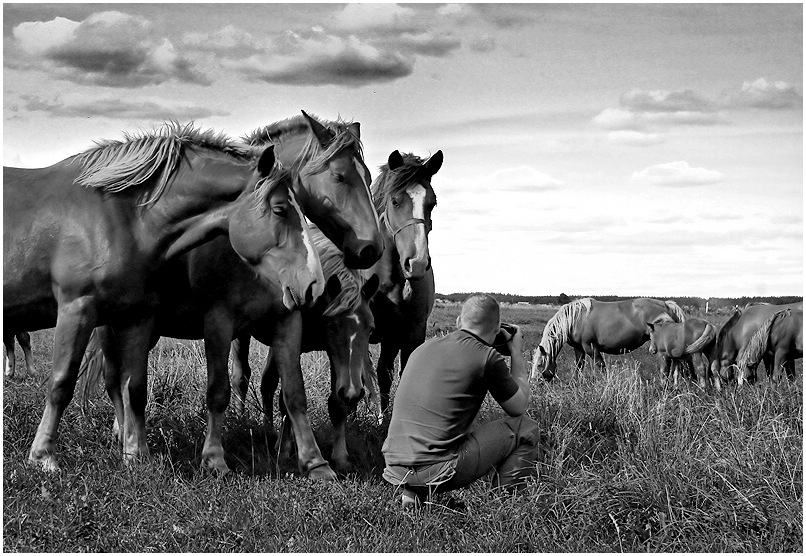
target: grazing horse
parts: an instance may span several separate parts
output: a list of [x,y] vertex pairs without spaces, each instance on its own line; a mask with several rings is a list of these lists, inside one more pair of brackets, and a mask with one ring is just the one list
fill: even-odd
[[385,249],[379,262],[368,271],[378,274],[380,281],[379,290],[370,303],[375,320],[375,333],[371,339],[372,343],[381,343],[381,352],[376,369],[382,410],[388,407],[395,360],[399,351],[401,358],[400,368],[402,373],[411,352],[425,341],[427,321],[433,307],[435,296],[434,276],[428,246],[428,235],[432,228],[431,213],[437,202],[430,180],[440,170],[444,156],[440,149],[426,161],[412,154],[401,155],[398,151],[392,152],[372,187],[372,194],[384,233]]
[[556,358],[563,345],[567,343],[574,348],[577,373],[581,372],[584,366],[586,354],[593,359],[596,368],[605,371],[606,367],[602,354],[621,354],[632,351],[644,344],[650,338],[647,323],[656,323],[663,320],[675,322],[685,322],[685,316],[681,308],[672,301],[662,301],[650,298],[640,298],[611,302],[602,302],[589,297],[573,301],[561,307],[544,328],[541,341],[534,353],[531,377],[535,378],[539,370],[545,380],[549,381],[556,375]]
[[101,143],[85,152],[43,169],[4,168],[4,275],[4,324],[8,333],[55,327],[53,365],[44,412],[28,457],[50,471],[58,469],[55,442],[61,417],[73,395],[81,361],[94,326],[109,325],[115,349],[113,357],[121,375],[123,406],[123,454],[127,460],[148,454],[145,430],[147,357],[158,299],[155,280],[166,263],[217,235],[228,235],[234,251],[264,277],[276,266],[294,269],[283,276],[283,297],[290,307],[313,302],[324,287],[316,254],[309,254],[305,242],[306,227],[293,202],[289,174],[276,169],[273,148],[265,148],[257,158],[254,151],[228,143],[222,136],[169,122],[160,131]]
[[33,375],[35,372],[31,347],[30,333],[23,331],[15,333],[4,333],[4,343],[6,354],[5,377],[9,378],[13,378],[15,374],[16,359],[15,354],[15,346],[14,342],[15,338],[20,345],[24,355],[26,375]]
[[358,122],[321,122],[303,111],[302,115],[271,124],[244,136],[243,140],[253,146],[274,145],[276,155],[283,166],[297,172],[301,179],[295,183],[294,190],[303,212],[345,255],[345,263],[349,268],[366,269],[380,258],[383,247],[383,239],[369,189],[370,173],[364,162]]
[[737,382],[741,385],[745,379],[751,383],[755,382],[757,368],[763,357],[771,380],[775,382],[780,381],[781,369],[785,370],[788,378],[793,379],[795,372],[794,360],[803,357],[803,313],[802,308],[796,310],[790,307],[776,312],[765,321],[753,335],[740,353],[737,365],[739,369]]
[[[674,385],[677,386],[680,366],[685,365],[687,369],[695,371],[701,388],[705,389],[708,383],[710,368],[710,364],[713,359],[715,346],[716,330],[713,325],[702,319],[691,317],[680,323],[665,321],[655,323],[647,322],[650,332],[650,340],[649,353],[658,355],[660,366],[664,376],[668,376],[672,363],[678,363],[674,368]],[[717,391],[721,388],[718,376],[713,376],[714,382]],[[707,364],[703,365],[703,356]]]
[[[789,308],[795,311],[802,311],[803,305],[802,301],[797,303],[778,305],[763,303],[752,303],[747,305],[742,309],[735,310],[729,319],[722,325],[717,336],[714,361],[712,361],[712,374],[717,374],[724,380],[730,380],[733,376],[733,371],[740,353],[748,343],[757,330],[776,312]],[[768,355],[762,357],[769,375],[774,372],[774,357]],[[755,377],[755,373],[748,378],[752,381]]]
[[[324,293],[314,305],[301,311],[302,323],[301,352],[326,351],[329,359],[331,379],[331,391],[328,401],[328,411],[334,430],[334,443],[330,460],[338,471],[350,470],[346,441],[346,416],[355,411],[358,403],[365,395],[365,386],[374,387],[371,364],[368,356],[370,334],[374,328],[374,320],[369,307],[369,300],[376,292],[378,285],[378,275],[373,275],[365,282],[358,273],[346,267],[344,254],[317,229],[312,228],[313,240],[319,254],[327,284]],[[272,346],[265,364],[261,382],[261,392],[264,413],[268,424],[273,427],[273,398],[282,374],[278,370],[279,353],[272,340],[254,326],[246,333],[240,335],[232,344],[233,361],[232,382],[236,386],[235,407],[242,414],[251,375],[248,359],[249,332],[262,343]],[[287,415],[287,405],[284,401],[286,385],[283,381],[280,402],[280,414]],[[280,437],[277,442],[288,446]],[[283,428],[283,433],[290,433],[289,428]],[[296,432],[298,427],[292,422],[292,428]]]

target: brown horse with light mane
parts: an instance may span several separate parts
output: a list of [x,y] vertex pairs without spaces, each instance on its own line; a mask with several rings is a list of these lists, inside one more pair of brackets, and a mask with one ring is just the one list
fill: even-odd
[[774,382],[779,382],[781,375],[781,370],[785,371],[788,378],[794,379],[795,371],[795,360],[803,357],[803,313],[802,308],[787,308],[777,311],[765,321],[753,335],[740,353],[737,365],[739,370],[738,375],[738,381],[740,385],[746,380],[750,383],[756,382],[756,369],[763,358],[770,378]]
[[148,454],[145,429],[147,359],[158,300],[155,279],[166,263],[217,235],[228,235],[233,250],[261,276],[278,267],[288,268],[281,285],[288,307],[313,303],[324,287],[317,256],[308,252],[305,221],[294,205],[290,174],[276,168],[273,148],[265,148],[258,157],[254,149],[244,149],[215,134],[171,122],[158,132],[103,144],[44,169],[4,168],[4,240],[3,267],[4,325],[7,332],[31,331],[55,326],[53,364],[44,412],[28,458],[49,470],[59,469],[54,447],[61,417],[72,398],[81,361],[94,326],[109,325],[114,340],[116,364],[120,369],[125,418],[123,424],[123,453],[127,460]]
[[656,323],[661,321],[682,322],[686,319],[683,311],[676,303],[649,298],[640,298],[611,302],[604,302],[589,298],[575,300],[561,307],[545,326],[540,344],[534,353],[532,372],[532,379],[540,372],[545,380],[549,381],[556,375],[556,358],[563,345],[567,343],[574,348],[577,372],[582,372],[586,355],[592,358],[596,367],[603,371],[606,367],[602,354],[624,354],[638,348],[648,340],[650,330],[646,323]]
[[646,323],[650,331],[650,340],[649,352],[658,355],[663,376],[668,376],[670,369],[674,366],[674,385],[677,386],[681,366],[690,371],[694,371],[701,387],[705,389],[709,383],[709,378],[713,378],[715,388],[720,391],[721,387],[718,376],[709,377],[711,364],[714,356],[716,330],[713,325],[702,319],[691,317],[680,323],[665,321],[654,323]]

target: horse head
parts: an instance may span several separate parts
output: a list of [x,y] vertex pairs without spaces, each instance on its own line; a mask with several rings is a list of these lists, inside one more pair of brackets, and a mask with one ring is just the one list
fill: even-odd
[[549,352],[541,345],[539,345],[534,352],[531,374],[531,378],[535,379],[539,371],[542,376],[547,382],[552,380],[556,374],[556,358],[551,356]]
[[363,160],[359,123],[355,122],[347,124],[335,123],[324,125],[303,111],[302,116],[269,126],[246,139],[252,144],[270,141],[275,144],[278,158],[284,166],[298,170],[299,179],[293,186],[303,211],[345,255],[345,264],[350,268],[368,268],[380,258],[383,248],[383,239],[370,194],[371,175]]
[[248,202],[241,202],[229,220],[230,242],[238,255],[255,269],[258,274],[265,279],[278,279],[283,292],[283,303],[288,309],[311,306],[322,293],[325,283],[319,256],[311,240],[310,231],[292,190],[292,173],[277,167],[272,146],[262,151],[252,177],[254,185],[249,191]]
[[[343,406],[354,407],[364,397],[366,392],[363,381],[369,359],[369,340],[374,328],[374,318],[369,306],[369,301],[378,289],[378,277],[374,275],[360,287],[349,309],[345,310],[328,311],[324,312],[326,331],[326,349],[330,362],[332,381],[331,403],[338,403]],[[328,281],[325,295],[330,301],[331,305],[344,291],[339,277],[335,273]]]
[[422,278],[430,267],[431,262],[428,246],[428,235],[432,227],[431,213],[437,202],[431,183],[431,178],[438,172],[443,162],[443,151],[438,151],[426,161],[412,154],[401,155],[396,149],[389,156],[388,163],[381,168],[381,175],[374,186],[375,204],[381,214],[381,218],[386,228],[386,237],[391,240],[397,252],[401,270],[405,279],[409,280]]

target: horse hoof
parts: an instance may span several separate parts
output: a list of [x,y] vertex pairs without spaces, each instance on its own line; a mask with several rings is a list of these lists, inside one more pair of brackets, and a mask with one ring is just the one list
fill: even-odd
[[42,468],[45,472],[52,473],[60,472],[60,467],[55,456],[51,454],[47,454],[43,456],[35,456],[33,453],[29,455],[29,462]]
[[222,457],[211,457],[202,459],[202,469],[215,475],[219,476],[223,476],[227,474],[231,471]]
[[330,461],[334,469],[338,473],[347,474],[355,471],[354,467],[347,458],[337,458],[331,457]]
[[331,468],[327,462],[323,465],[317,466],[312,469],[308,470],[308,477],[313,480],[327,482],[335,482],[337,479],[337,475]]

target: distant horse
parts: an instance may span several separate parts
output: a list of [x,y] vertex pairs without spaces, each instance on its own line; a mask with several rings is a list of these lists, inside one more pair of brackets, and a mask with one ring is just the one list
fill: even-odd
[[531,377],[535,378],[539,370],[545,380],[549,381],[556,375],[556,358],[563,345],[567,343],[574,348],[577,372],[581,372],[584,366],[586,354],[593,359],[596,368],[604,371],[606,367],[602,354],[623,354],[637,349],[649,339],[649,328],[647,324],[663,321],[682,322],[686,319],[681,308],[672,301],[662,301],[650,298],[640,298],[611,302],[602,302],[589,297],[573,301],[561,307],[545,326],[540,344],[534,353]]
[[[202,467],[227,472],[222,443],[224,415],[231,396],[227,368],[230,342],[240,334],[252,334],[265,343],[274,345],[280,373],[285,385],[283,393],[296,434],[299,468],[311,478],[334,479],[335,475],[317,446],[307,414],[307,402],[299,360],[301,316],[288,311],[280,301],[282,296],[270,284],[255,279],[254,272],[238,263],[237,258],[224,242],[214,242],[195,250],[169,267],[161,276],[160,307],[157,329],[159,335],[183,338],[204,338],[208,371],[207,403],[209,412],[207,433],[202,454]],[[346,249],[345,258],[357,265],[371,264],[380,255],[381,239],[368,188],[369,172],[363,162],[358,123],[329,122],[324,124],[304,114],[269,126],[244,139],[256,148],[263,148],[266,141],[276,141],[274,149],[293,174],[299,173],[293,189],[305,203],[303,212],[327,226],[323,231]],[[106,385],[115,405],[120,406],[113,371]],[[281,277],[287,270],[277,265],[274,272]]]
[[273,148],[262,149],[262,154],[230,143],[221,136],[169,122],[159,132],[107,142],[45,169],[4,168],[4,285],[4,324],[8,333],[55,327],[53,367],[44,413],[28,457],[50,471],[58,468],[54,445],[61,416],[71,400],[85,348],[94,326],[109,325],[116,349],[113,357],[123,379],[123,454],[128,460],[148,453],[145,431],[146,382],[148,347],[153,328],[157,296],[155,278],[167,262],[217,235],[227,234],[234,251],[261,275],[278,266],[289,269],[282,277],[283,296],[290,307],[312,303],[324,287],[317,255],[307,250],[306,225],[294,203],[290,187],[291,175],[276,168]]
[[295,183],[294,190],[303,212],[345,255],[345,264],[350,268],[368,268],[380,258],[384,246],[379,223],[374,210],[369,187],[371,180],[370,173],[364,162],[359,122],[321,121],[302,111],[302,115],[271,124],[254,131],[242,139],[252,146],[274,145],[276,155],[283,166],[297,172],[301,179]]
[[[673,385],[677,386],[679,371],[681,364],[690,370],[695,371],[700,385],[704,390],[707,386],[710,370],[710,364],[714,355],[716,329],[707,321],[692,316],[681,323],[662,321],[655,323],[646,323],[650,331],[650,340],[649,353],[658,355],[663,376],[668,376],[673,362],[675,368]],[[721,387],[718,376],[714,376],[714,384],[718,391]],[[707,361],[703,365],[703,356]]]
[[[721,327],[717,336],[715,352],[715,359],[712,363],[712,374],[718,374],[724,380],[732,379],[737,360],[742,349],[749,344],[750,339],[769,318],[778,311],[789,308],[795,311],[802,311],[803,305],[802,301],[797,303],[778,305],[763,303],[750,303],[742,309],[736,309],[731,316]],[[769,375],[774,372],[774,357],[769,355],[762,357]],[[755,373],[748,378],[752,381],[755,377]]]
[[14,340],[16,339],[22,349],[25,361],[25,375],[31,375],[35,373],[31,346],[30,333],[22,331],[16,333],[4,333],[4,343],[6,354],[5,377],[10,378],[14,378],[16,362]]
[[436,197],[430,180],[440,170],[444,156],[440,149],[426,161],[412,154],[401,155],[398,151],[392,152],[372,187],[372,194],[384,233],[385,249],[381,258],[368,272],[375,272],[380,278],[379,292],[370,303],[375,320],[375,333],[371,339],[372,343],[381,343],[381,351],[377,366],[377,375],[382,410],[388,406],[395,360],[399,351],[401,373],[412,351],[425,341],[427,321],[433,307],[435,296],[434,276],[428,246],[428,235],[432,228],[431,213],[436,204]]
[[803,358],[803,313],[802,308],[796,310],[790,307],[776,312],[765,321],[753,335],[740,353],[737,365],[739,370],[738,375],[738,381],[740,385],[746,380],[751,383],[755,382],[757,368],[763,357],[771,380],[775,382],[780,381],[781,369],[785,370],[788,378],[794,379],[795,371],[795,359]]
[[[326,351],[330,363],[331,391],[328,401],[328,411],[334,430],[334,442],[330,461],[339,471],[348,471],[350,467],[346,442],[346,416],[354,411],[368,388],[372,391],[376,382],[368,355],[370,333],[374,328],[374,320],[369,307],[369,300],[377,291],[378,277],[374,274],[365,282],[357,272],[347,268],[341,251],[314,227],[312,231],[314,243],[318,251],[327,285],[324,293],[314,305],[302,310],[301,352]],[[242,414],[252,370],[248,361],[250,333],[261,342],[272,346],[265,364],[261,382],[261,391],[264,412],[269,425],[273,425],[273,398],[281,376],[277,364],[281,359],[274,341],[258,326],[253,326],[244,334],[240,334],[232,344],[233,366],[231,377],[236,389],[234,407]],[[284,401],[285,387],[283,382],[279,409],[284,416],[287,412]],[[292,432],[287,428],[283,428],[283,434]],[[277,440],[283,444],[283,437]]]

